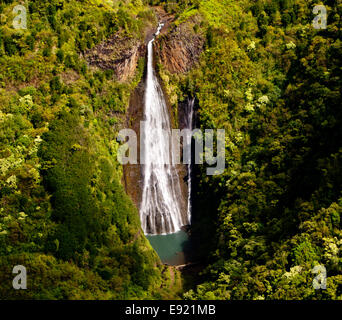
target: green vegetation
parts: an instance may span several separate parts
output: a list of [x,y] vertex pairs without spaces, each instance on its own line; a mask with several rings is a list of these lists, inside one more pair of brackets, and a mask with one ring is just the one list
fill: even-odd
[[[141,58],[134,79],[118,83],[112,71],[89,68],[83,57],[86,51],[114,35],[142,40],[155,15],[150,5],[162,5],[166,11],[175,15],[174,27],[184,24],[206,40],[199,63],[187,74],[169,74],[161,65],[159,70],[173,107],[188,96],[195,96],[201,128],[226,129],[226,172],[219,176],[206,176],[205,167],[197,168],[194,237],[200,240],[197,249],[203,256],[206,267],[192,289],[182,294],[187,299],[342,299],[342,183],[341,38],[342,1],[325,0],[329,16],[327,30],[316,30],[312,27],[314,0],[196,0],[192,1],[128,0],[99,1],[51,0],[28,1],[28,27],[25,31],[12,29],[13,7],[20,2],[5,0],[0,6],[0,299],[166,299],[178,297],[182,290],[182,279],[174,269],[163,266],[141,231],[137,210],[122,187],[122,168],[117,162],[117,133],[124,124],[130,94],[143,76],[144,62]],[[13,270],[14,265],[25,265],[28,271],[28,290],[12,290]],[[314,290],[312,268],[323,264],[327,270],[327,290]]]
[[[119,129],[124,125],[126,109],[130,94],[142,77],[143,61],[139,62],[135,78],[123,83],[116,82],[112,71],[89,70],[81,53],[114,34],[140,39],[155,13],[140,1],[94,1],[28,1],[28,30],[16,30],[12,28],[12,9],[18,3],[10,1],[0,4],[1,21],[0,32],[0,252],[0,299],[103,299],[160,298],[173,296],[168,288],[160,289],[165,279],[164,268],[141,231],[137,210],[126,194],[122,185],[122,169],[116,159],[118,145],[116,138]],[[12,286],[13,275],[12,270],[15,265],[25,265],[28,273],[28,290],[14,290]]]
[[[178,101],[189,95],[197,97],[201,128],[226,128],[227,168],[223,176],[207,177],[203,167],[198,175],[198,193],[194,210],[198,217],[193,230],[200,239],[199,251],[211,254],[202,278],[207,279],[183,295],[190,299],[342,299],[342,251],[341,214],[342,210],[341,177],[342,158],[341,103],[341,24],[342,6],[339,1],[323,1],[329,10],[328,29],[316,31],[312,26],[314,1],[288,0],[260,0],[255,1],[209,0],[195,1],[180,13],[176,25],[184,21],[192,26],[195,14],[197,25],[192,28],[208,40],[199,65],[187,75],[168,75],[171,85],[183,90],[178,95]],[[315,265],[324,265],[327,270],[327,290],[315,290],[311,284],[316,275],[311,272]]]

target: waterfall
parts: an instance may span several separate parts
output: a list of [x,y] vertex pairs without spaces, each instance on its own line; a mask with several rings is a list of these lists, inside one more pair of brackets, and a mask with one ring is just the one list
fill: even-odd
[[[147,66],[147,74],[145,94],[144,125],[144,133],[142,134],[141,145],[143,149],[144,159],[142,166],[143,182],[142,199],[140,207],[140,217],[143,230],[145,234],[167,234],[174,233],[180,230],[182,226],[189,224],[186,212],[182,212],[181,200],[182,196],[177,168],[173,162],[172,150],[173,146],[171,134],[171,127],[168,109],[165,100],[164,95],[153,67],[153,39],[148,43]],[[160,24],[155,35],[158,35],[164,24]]]
[[[185,116],[185,128],[191,130],[191,132],[194,128],[194,104],[195,100],[193,97],[191,100],[189,97],[186,105]],[[187,168],[188,180],[188,189],[187,210],[187,215],[188,221],[191,221],[191,204],[192,198],[191,200],[192,184],[192,164],[190,163]],[[192,135],[189,135],[185,137],[187,138],[186,144],[191,146]]]

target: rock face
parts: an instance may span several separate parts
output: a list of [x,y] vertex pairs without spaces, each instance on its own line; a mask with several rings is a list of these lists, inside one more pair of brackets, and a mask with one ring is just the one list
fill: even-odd
[[[128,127],[136,132],[137,136],[138,147],[137,151],[138,157],[138,163],[140,163],[140,121],[143,121],[144,104],[145,86],[145,75],[131,95],[130,100],[129,107],[127,113],[127,127]],[[143,184],[141,168],[140,164],[128,164],[123,167],[123,176],[126,193],[130,196],[137,208],[139,208],[142,196],[142,192]]]
[[[144,102],[146,83],[146,70],[144,76],[131,95],[130,102],[127,114],[127,126],[135,131],[137,135],[138,149],[137,147],[138,155],[138,163],[140,163],[140,121],[144,121]],[[142,167],[138,164],[126,164],[123,169],[123,176],[126,193],[130,196],[137,208],[140,208],[140,204],[142,199],[143,177],[143,172]],[[187,167],[181,164],[176,166],[179,178],[181,192],[180,195],[180,209],[185,215],[187,211],[187,193],[188,191],[186,182],[187,178]],[[171,124],[178,120],[176,119],[172,119],[172,115],[170,103],[166,101],[170,116]],[[168,99],[164,91],[165,98]],[[160,83],[161,79],[159,79]]]
[[[203,36],[194,32],[193,25],[197,25],[195,20],[190,23],[183,23],[177,26],[172,25],[174,17],[166,13],[160,8],[156,6],[155,10],[159,20],[163,22],[165,26],[162,30],[160,35],[156,40],[154,44],[154,52],[160,63],[171,73],[183,73],[189,71],[198,60],[203,49],[204,41]],[[145,30],[145,41],[139,40],[119,34],[114,35],[107,40],[86,51],[83,55],[87,62],[89,67],[98,68],[104,70],[113,70],[117,80],[122,82],[131,79],[134,75],[139,58],[146,56],[146,44],[152,37],[155,30],[155,26],[149,30]]]
[[[189,71],[198,60],[203,48],[204,40],[200,35],[196,34],[190,25],[186,24],[182,24],[176,27],[172,27],[173,16],[169,15],[157,8],[156,13],[158,17],[165,25],[160,35],[154,43],[155,62],[161,62],[167,70],[172,73],[181,73]],[[98,68],[102,70],[113,70],[117,80],[123,82],[128,81],[134,76],[139,59],[145,57],[147,52],[146,44],[153,36],[155,28],[146,32],[145,42],[119,35],[115,35],[108,40],[99,44],[93,48],[85,52],[84,56],[90,68]],[[138,143],[138,163],[140,163],[139,155],[140,153],[140,123],[144,118],[144,100],[146,80],[146,69],[143,78],[132,93],[127,113],[127,119],[126,126],[132,129],[137,133]],[[142,187],[143,181],[141,168],[140,164],[134,165],[129,164],[124,167],[124,173],[123,177],[126,191],[139,209],[142,195]],[[186,213],[187,184],[186,186],[187,172],[185,165],[178,165],[177,169],[181,182],[182,195],[184,195],[184,201],[182,201],[182,210]],[[181,119],[172,119],[171,104],[166,100],[171,119],[171,123],[175,124]],[[168,100],[164,90],[165,99]]]
[[202,36],[195,33],[192,27],[188,24],[182,24],[164,33],[155,41],[155,49],[156,55],[161,63],[170,73],[183,73],[189,71],[198,60],[200,55],[203,50],[204,40]]
[[[199,35],[195,34],[191,27],[185,23],[172,29],[173,16],[166,14],[158,10],[159,21],[162,21],[165,25],[160,34],[156,39],[154,43],[154,53],[155,57],[154,62],[161,62],[167,70],[172,73],[181,73],[189,71],[198,60],[203,49],[204,39]],[[144,118],[143,112],[144,110],[144,98],[146,82],[146,70],[143,78],[132,94],[131,97],[127,115],[127,126],[132,129],[137,133],[138,141],[138,159],[140,151],[140,123]],[[140,165],[129,165],[124,166],[124,179],[126,190],[138,208],[141,202],[143,181],[141,168]],[[188,178],[187,175],[187,167],[183,165],[178,165],[177,169],[180,180],[180,184],[184,201],[181,201],[182,205],[182,211],[186,212],[187,206],[187,193],[188,191],[186,182]],[[161,80],[159,79],[163,89],[169,111],[171,122],[176,127],[184,128],[182,122],[185,116],[183,111],[184,107],[180,102],[179,107],[181,110],[179,119],[173,119],[173,113]],[[146,47],[142,52],[146,55]],[[145,40],[149,41],[152,35]]]
[[89,66],[99,68],[103,70],[113,70],[117,80],[122,82],[128,80],[134,76],[138,61],[140,57],[144,57],[146,52],[146,48],[145,44],[135,39],[126,37],[121,37],[118,35],[114,35],[113,37],[106,41],[99,44],[93,48],[85,52],[84,56]]

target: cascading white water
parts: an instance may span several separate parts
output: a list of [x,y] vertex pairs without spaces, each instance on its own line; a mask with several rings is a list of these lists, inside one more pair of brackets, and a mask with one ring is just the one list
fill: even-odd
[[[188,101],[186,106],[185,115],[185,128],[191,131],[194,129],[194,118],[193,120],[194,114],[194,104],[195,100],[193,97],[192,99],[188,98]],[[188,189],[187,210],[187,216],[189,221],[191,221],[191,206],[192,178],[192,166],[191,161],[187,168],[188,174]],[[186,139],[187,139],[186,144],[191,147],[191,142],[192,136],[187,134]]]
[[[144,120],[145,120],[145,126],[141,146],[143,148],[144,160],[144,164],[142,164],[143,180],[142,200],[140,207],[140,217],[143,230],[145,234],[168,234],[176,232],[180,230],[182,226],[189,224],[186,214],[182,213],[180,201],[181,197],[181,191],[178,173],[176,167],[173,163],[173,158],[172,153],[173,145],[171,135],[171,128],[168,110],[162,90],[154,71],[153,64],[153,46],[154,38],[148,44],[147,78],[146,82]],[[160,24],[155,35],[157,36],[164,24]]]

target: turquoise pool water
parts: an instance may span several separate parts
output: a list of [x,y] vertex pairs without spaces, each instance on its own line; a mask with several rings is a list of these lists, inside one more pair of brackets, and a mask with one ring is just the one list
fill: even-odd
[[189,262],[189,257],[191,249],[190,240],[188,234],[184,231],[180,231],[174,234],[166,235],[159,235],[147,236],[147,238],[150,242],[152,246],[159,256],[163,263],[166,263],[170,265],[181,265]]

